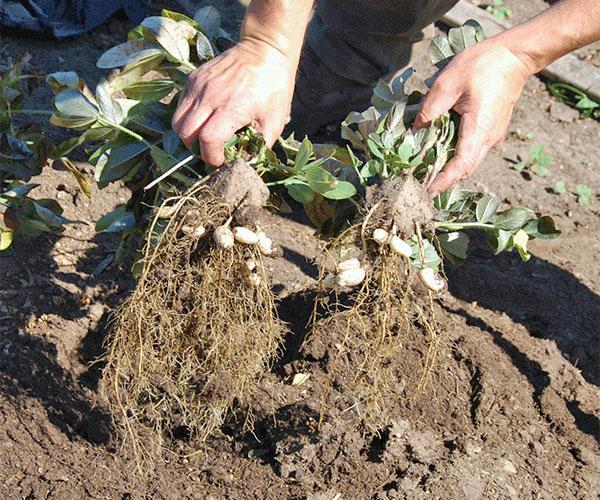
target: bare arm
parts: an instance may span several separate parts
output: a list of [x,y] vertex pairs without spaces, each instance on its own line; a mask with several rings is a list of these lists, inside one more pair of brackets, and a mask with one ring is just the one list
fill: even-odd
[[455,156],[433,182],[430,187],[432,195],[443,191],[462,178],[470,174],[478,167],[489,150],[504,138],[514,106],[528,77],[567,53],[600,39],[600,0],[564,0],[526,22],[493,37],[460,53],[442,72],[432,87],[415,122],[417,128],[428,125],[433,119],[451,108],[461,114],[461,124]]
[[269,144],[273,144],[283,129],[289,114],[298,64],[307,26],[312,12],[313,0],[254,0],[250,5],[242,28],[240,42],[234,47],[201,67],[191,75],[172,122],[173,127],[189,147],[196,139],[200,143],[203,160],[214,166],[220,166],[224,160],[224,144],[238,130],[246,125],[251,125],[261,132]]

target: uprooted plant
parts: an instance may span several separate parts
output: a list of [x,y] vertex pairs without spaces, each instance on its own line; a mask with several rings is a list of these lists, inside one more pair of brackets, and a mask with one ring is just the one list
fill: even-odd
[[[256,216],[266,202],[269,192],[253,169],[239,160],[222,169],[205,184],[201,184],[183,194],[167,198],[159,209],[151,226],[141,261],[143,268],[136,290],[120,309],[108,343],[109,349],[103,383],[114,413],[121,416],[136,456],[143,457],[166,436],[178,429],[184,429],[195,437],[204,438],[221,425],[234,400],[241,405],[249,408],[257,377],[268,368],[278,351],[285,329],[276,316],[273,296],[262,260],[264,255],[273,255],[273,241],[258,227]],[[144,438],[149,428],[153,430],[148,440]]]
[[[406,95],[404,85],[413,72],[409,70],[389,83],[381,82],[375,89],[371,108],[361,113],[350,113],[342,127],[342,136],[355,146],[348,153],[364,198],[354,205],[361,207],[350,227],[330,242],[321,264],[321,290],[313,318],[313,336],[319,336],[333,327],[344,331],[344,344],[336,346],[336,361],[331,370],[347,399],[347,410],[353,409],[370,430],[377,430],[389,421],[390,399],[417,392],[426,385],[435,356],[438,333],[433,304],[433,298],[447,287],[440,270],[442,262],[439,251],[457,263],[466,258],[467,236],[464,230],[483,230],[495,252],[516,248],[523,260],[530,259],[526,247],[529,238],[554,238],[558,233],[551,218],[520,208],[498,211],[500,203],[498,198],[454,188],[436,197],[433,205],[424,186],[435,178],[452,155],[456,139],[454,134],[458,117],[446,114],[435,120],[429,128],[415,132],[410,128],[424,95],[417,93]],[[459,51],[480,40],[482,35],[478,25],[471,23],[450,31],[448,37],[435,37],[429,50],[433,61],[440,69]],[[409,362],[410,354],[423,349],[422,356]]]
[[[301,204],[326,242],[312,328],[314,338],[333,325],[346,333],[332,371],[339,375],[344,396],[370,431],[387,424],[389,401],[394,396],[401,361],[412,355],[414,368],[405,386],[424,387],[434,359],[438,332],[432,302],[445,287],[440,253],[456,263],[466,259],[467,230],[483,230],[495,252],[516,249],[526,261],[528,239],[558,236],[552,219],[518,207],[499,212],[499,199],[456,187],[430,200],[424,188],[441,170],[453,153],[458,117],[447,113],[416,133],[410,129],[423,95],[404,93],[410,71],[375,88],[372,107],[361,113],[351,113],[342,126],[346,146],[280,139],[281,155],[267,147],[261,137],[249,128],[239,131],[225,147],[229,165],[214,173],[181,143],[169,126],[179,93],[191,71],[229,45],[229,37],[220,29],[217,12],[210,8],[201,10],[196,21],[170,11],[148,19],[129,33],[128,41],[107,51],[98,62],[99,67],[116,70],[93,91],[73,72],[48,74],[47,81],[56,95],[51,123],[80,132],[54,149],[53,158],[65,158],[78,147],[87,152],[99,187],[122,181],[132,190],[131,200],[98,220],[97,229],[122,234],[114,262],[120,264],[136,233],[145,235],[144,246],[134,268],[139,278],[135,292],[118,311],[108,343],[103,386],[113,408],[138,457],[181,427],[194,436],[204,437],[221,424],[233,404],[248,409],[256,380],[275,358],[286,329],[276,316],[273,293],[262,260],[278,255],[269,236],[261,231],[261,218],[267,202],[280,207],[287,196]],[[470,23],[433,40],[430,52],[434,64],[441,69],[456,53],[483,38],[480,26]]]

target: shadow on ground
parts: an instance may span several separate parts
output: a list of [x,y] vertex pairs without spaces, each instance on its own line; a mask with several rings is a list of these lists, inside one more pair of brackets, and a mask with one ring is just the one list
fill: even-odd
[[476,303],[483,308],[506,313],[512,320],[525,326],[531,335],[540,338],[553,340],[566,358],[579,368],[587,381],[600,387],[600,329],[598,325],[598,314],[600,310],[600,297],[582,283],[571,273],[547,261],[534,257],[524,264],[514,252],[494,256],[481,239],[474,237],[470,257],[462,268],[447,266],[451,294],[462,300]]
[[[32,240],[17,240],[11,255],[0,257],[0,275],[4,285],[0,297],[4,310],[0,327],[0,393],[19,409],[29,398],[35,398],[43,405],[51,422],[71,439],[78,436],[92,443],[109,443],[111,435],[110,416],[96,404],[96,390],[100,375],[100,365],[91,363],[103,353],[102,345],[106,330],[106,313],[92,321],[89,317],[92,304],[114,305],[123,299],[131,284],[118,269],[110,269],[97,281],[91,274],[113,243],[103,235],[96,235],[82,257],[74,265],[58,266],[52,254],[69,255],[68,244],[55,248],[60,236],[46,235]],[[71,361],[83,364],[87,368],[78,376],[60,364],[57,344],[62,338],[78,336],[79,347],[76,351],[67,353]],[[91,299],[87,294],[90,288],[94,290]]]

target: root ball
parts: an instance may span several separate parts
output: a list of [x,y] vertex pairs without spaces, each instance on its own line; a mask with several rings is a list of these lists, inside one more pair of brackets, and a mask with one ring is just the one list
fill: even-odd
[[[107,345],[107,363],[104,371],[103,388],[118,423],[138,459],[151,457],[158,448],[166,445],[176,429],[184,428],[192,439],[203,439],[220,426],[231,408],[249,408],[256,380],[276,358],[285,329],[283,323],[277,318],[274,301],[258,246],[236,245],[225,250],[219,247],[210,236],[216,228],[226,223],[232,214],[232,205],[203,187],[175,200],[176,214],[161,231],[161,221],[156,218],[144,249],[143,270],[136,289],[118,312]],[[192,219],[195,227],[206,227],[206,236],[182,230]],[[236,202],[263,202],[247,192],[236,196]],[[249,273],[248,261],[254,262],[250,282],[239,277]]]

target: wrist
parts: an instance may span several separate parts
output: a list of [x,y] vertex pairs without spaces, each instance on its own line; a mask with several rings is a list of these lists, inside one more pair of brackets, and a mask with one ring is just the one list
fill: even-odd
[[244,63],[250,63],[258,67],[269,67],[263,71],[275,71],[279,74],[283,74],[287,73],[291,78],[295,77],[298,62],[285,51],[259,37],[251,36],[244,36],[234,49],[240,53]]
[[514,68],[526,79],[540,71],[544,66],[540,66],[540,62],[536,55],[528,51],[520,41],[513,36],[505,36],[508,31],[487,40],[486,42],[494,45],[502,52],[514,61]]
[[241,31],[240,37],[241,41],[260,42],[280,52],[288,61],[297,66],[299,61],[307,26],[312,14],[313,0],[253,0],[248,8]]

